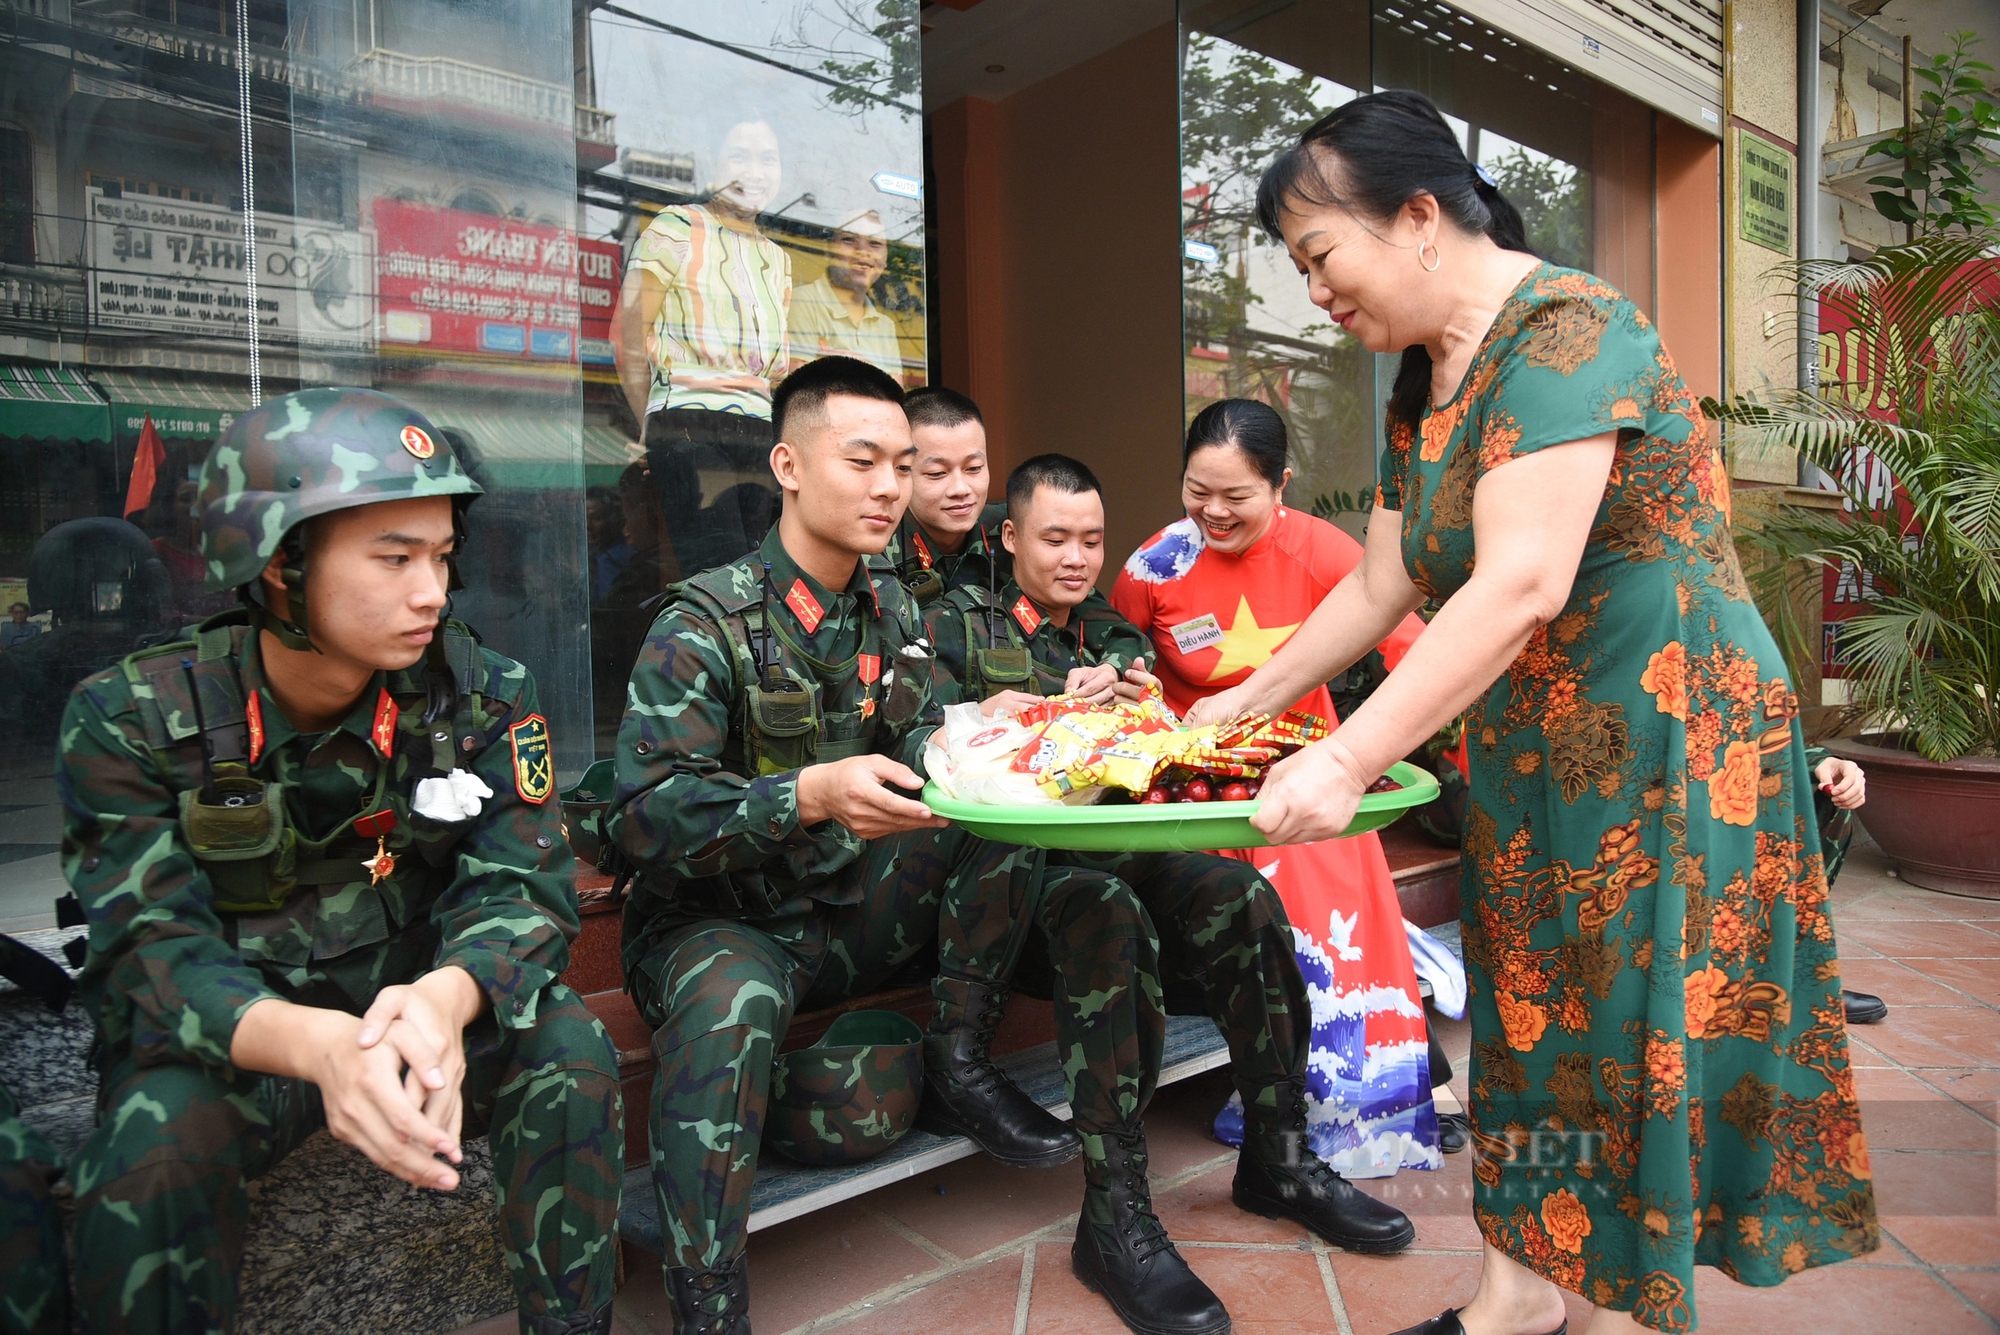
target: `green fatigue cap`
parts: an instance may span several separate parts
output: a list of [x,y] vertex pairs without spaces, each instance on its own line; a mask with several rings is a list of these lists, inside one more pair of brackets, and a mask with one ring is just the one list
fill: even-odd
[[421,413],[391,396],[357,387],[303,390],[273,399],[237,419],[203,463],[200,478],[201,553],[206,563],[208,591],[218,592],[254,583],[293,529],[307,518],[381,502],[428,496],[473,497],[483,489],[463,470],[448,443]]
[[814,1046],[779,1055],[775,1063],[765,1121],[764,1142],[794,1161],[815,1166],[855,1164],[885,1152],[907,1132],[916,1114],[923,1087],[923,1030],[910,1018],[893,1011],[867,1010],[842,1014]]

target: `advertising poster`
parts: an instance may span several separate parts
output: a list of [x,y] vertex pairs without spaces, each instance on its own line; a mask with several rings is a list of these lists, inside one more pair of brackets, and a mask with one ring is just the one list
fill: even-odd
[[[1890,350],[1876,346],[1856,328],[1850,314],[1834,301],[1823,301],[1819,310],[1819,382],[1822,392],[1883,420],[1897,421],[1896,405],[1879,364]],[[1853,565],[1846,562],[1825,572],[1823,594],[1823,676],[1831,678],[1844,677],[1844,659],[1838,643],[1839,623],[1858,612],[1877,595],[1872,579]],[[1899,484],[1886,466],[1868,450],[1858,450],[1850,465],[1857,489],[1870,506],[1883,506],[1893,499],[1906,518],[1913,523],[1908,503],[1901,498]],[[1985,261],[1980,293],[1989,297],[2000,290],[2000,261]],[[1904,538],[1906,545],[1920,540],[1919,535],[1910,531]]]
[[618,291],[619,254],[613,243],[580,241],[569,229],[385,198],[373,204],[377,244],[381,343],[415,345],[434,351],[542,361],[610,361],[609,321]]
[[[92,185],[86,193],[90,310],[98,327],[244,340],[249,319],[242,216],[224,206],[121,193]],[[374,345],[373,251],[367,235],[313,220],[266,214],[257,217],[258,327],[262,341],[365,350]]]

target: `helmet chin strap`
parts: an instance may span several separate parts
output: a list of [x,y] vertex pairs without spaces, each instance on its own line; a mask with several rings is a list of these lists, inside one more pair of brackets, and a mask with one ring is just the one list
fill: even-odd
[[305,601],[305,553],[296,533],[286,535],[281,550],[285,560],[280,570],[284,588],[280,606],[272,606],[270,589],[261,578],[240,588],[239,596],[249,610],[254,625],[273,634],[284,647],[297,651],[317,651],[308,635]]

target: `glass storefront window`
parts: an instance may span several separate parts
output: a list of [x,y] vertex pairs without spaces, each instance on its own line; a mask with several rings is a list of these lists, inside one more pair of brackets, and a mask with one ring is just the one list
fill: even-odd
[[795,364],[832,350],[861,356],[915,386],[926,367],[918,0],[636,0],[610,5],[478,0],[72,0],[13,6],[0,43],[0,604],[0,714],[13,744],[0,753],[0,918],[41,913],[60,886],[52,773],[56,724],[73,683],[234,603],[202,589],[193,482],[218,437],[254,402],[303,387],[359,384],[407,398],[438,423],[482,482],[455,612],[538,675],[562,781],[574,779],[615,733],[639,640],[665,584],[741,554],[762,538],[777,509],[767,465],[770,387]]
[[593,104],[617,119],[617,152],[584,173],[584,234],[613,246],[624,266],[605,359],[587,372],[587,411],[633,431],[632,460],[592,477],[592,633],[602,742],[615,727],[629,666],[664,587],[754,549],[776,519],[779,497],[768,467],[771,389],[789,367],[832,352],[870,361],[910,387],[923,383],[926,367],[921,133],[916,0],[745,0],[725,6],[698,0],[637,0],[593,11],[588,30]]
[[1278,7],[1250,0],[1208,0],[1183,5],[1182,158],[1185,409],[1189,418],[1218,397],[1249,396],[1269,402],[1286,418],[1293,448],[1291,502],[1360,535],[1375,486],[1382,410],[1395,358],[1375,358],[1314,308],[1282,248],[1261,237],[1254,220],[1254,193],[1261,170],[1311,122],[1364,89],[1412,88],[1431,96],[1456,129],[1469,157],[1489,170],[1523,214],[1532,247],[1553,262],[1594,271],[1624,289],[1644,309],[1652,308],[1652,115],[1643,105],[1434,0],[1306,0]]

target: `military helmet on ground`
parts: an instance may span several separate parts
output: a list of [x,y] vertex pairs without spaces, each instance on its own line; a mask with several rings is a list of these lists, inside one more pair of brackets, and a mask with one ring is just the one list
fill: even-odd
[[[454,497],[461,506],[483,490],[461,466],[446,438],[416,409],[386,394],[359,388],[307,389],[273,399],[236,419],[202,465],[198,506],[201,524],[200,545],[210,592],[249,586],[257,605],[303,639],[302,549],[286,542],[302,522],[316,516],[387,501],[433,496]],[[290,607],[269,608],[256,586],[263,568],[283,549],[293,552]]]
[[815,1045],[780,1055],[775,1064],[765,1120],[764,1142],[796,1162],[815,1166],[857,1163],[881,1154],[902,1138],[914,1121],[923,1087],[923,1029],[908,1017],[894,1011],[866,1010],[842,1014]]

